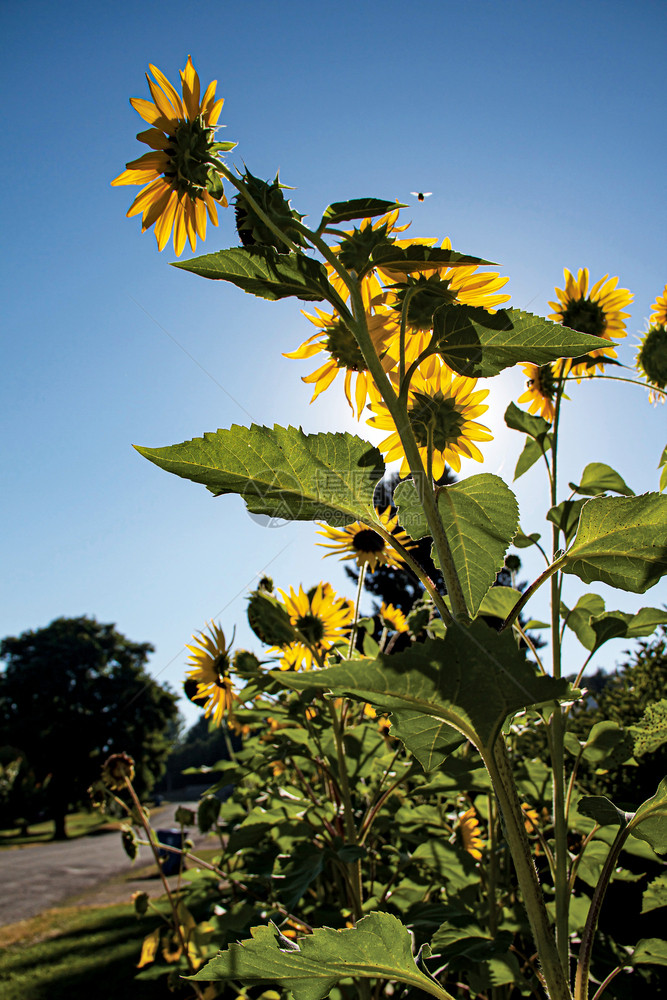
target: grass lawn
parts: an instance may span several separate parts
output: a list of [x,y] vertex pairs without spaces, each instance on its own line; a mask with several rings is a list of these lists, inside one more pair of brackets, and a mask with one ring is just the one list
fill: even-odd
[[[28,837],[21,836],[19,828],[0,830],[0,848],[33,844],[50,841],[53,839],[54,827],[53,821],[48,820],[30,825]],[[109,818],[94,812],[80,811],[69,814],[66,819],[66,831],[69,839],[84,836],[103,826],[109,827]]]
[[[129,904],[121,904],[99,908],[73,907],[50,911],[22,923],[0,928],[0,996],[5,1000],[72,1000],[76,998],[94,998],[98,1000],[154,1000],[193,995],[191,989],[174,995],[168,991],[165,979],[154,981],[134,981],[143,938],[162,922],[158,914],[148,914],[139,921]],[[163,900],[156,905],[167,913],[167,904]]]

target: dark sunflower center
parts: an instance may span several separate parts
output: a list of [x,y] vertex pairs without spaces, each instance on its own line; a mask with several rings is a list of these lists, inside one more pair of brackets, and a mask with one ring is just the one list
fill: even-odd
[[227,677],[223,675],[219,675],[216,680],[216,685],[220,688],[226,690],[231,689],[231,680]]
[[359,552],[370,553],[378,553],[383,551],[385,547],[385,542],[383,538],[372,529],[362,529],[355,534],[352,540],[352,544],[354,549]]
[[534,389],[543,397],[549,400],[553,398],[556,386],[556,382],[551,365],[547,364],[536,369],[536,373],[534,378],[528,380],[528,386]]
[[336,362],[339,368],[344,368],[350,371],[366,371],[367,367],[357,342],[352,333],[339,322],[326,329],[327,338],[323,345]]
[[213,130],[204,124],[202,118],[199,116],[192,120],[180,120],[174,133],[169,136],[171,145],[165,150],[170,159],[170,169],[165,172],[165,177],[169,178],[179,190],[184,192],[193,198],[200,194],[207,186],[211,169],[210,158],[210,149],[213,143]]
[[425,331],[432,329],[434,313],[438,307],[456,301],[456,292],[449,289],[450,279],[443,279],[438,274],[427,277],[422,275],[396,287],[397,302],[393,306],[394,310],[401,315],[408,294],[407,323],[412,330]]
[[322,640],[325,631],[324,624],[320,618],[312,614],[307,614],[298,618],[296,622],[296,627],[310,643],[316,644]]
[[667,384],[667,329],[663,326],[656,326],[651,328],[644,339],[638,358],[638,362],[650,381],[659,388],[665,388]]
[[464,415],[460,412],[454,399],[445,396],[439,391],[433,396],[416,393],[408,414],[419,446],[426,447],[429,439],[429,429],[432,434],[434,450],[443,451],[460,437],[465,420]]
[[576,300],[571,300],[563,312],[562,322],[564,326],[586,334],[602,336],[606,328],[606,317],[603,309],[598,303],[583,297]]
[[225,678],[230,666],[230,661],[229,656],[225,653],[217,656],[212,664],[213,668],[217,675],[217,683],[222,686],[222,682]]

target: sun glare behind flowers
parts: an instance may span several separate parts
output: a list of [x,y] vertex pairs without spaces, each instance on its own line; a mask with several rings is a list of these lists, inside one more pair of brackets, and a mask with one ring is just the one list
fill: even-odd
[[180,74],[182,97],[158,68],[150,64],[154,80],[146,76],[153,101],[132,97],[131,105],[151,127],[137,135],[138,140],[149,146],[151,151],[128,163],[125,170],[111,182],[112,186],[145,184],[128,211],[127,217],[142,214],[142,233],[154,225],[159,251],[165,247],[173,230],[173,241],[176,255],[181,256],[187,238],[193,251],[196,247],[197,235],[204,241],[208,219],[217,226],[217,206],[227,207],[221,176],[216,163],[218,154],[234,147],[235,143],[215,143],[215,131],[224,100],[215,98],[217,80],[211,82],[201,98],[199,78],[189,55],[186,66]]

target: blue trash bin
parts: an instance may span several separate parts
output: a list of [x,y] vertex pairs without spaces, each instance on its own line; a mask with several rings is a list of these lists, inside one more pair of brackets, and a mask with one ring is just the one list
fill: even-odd
[[[182,855],[166,850],[160,849],[159,852],[160,863],[163,874],[167,876],[178,874],[184,865],[184,860]],[[170,828],[168,829],[159,829],[156,831],[159,842],[168,846],[182,849],[189,832],[178,828]]]

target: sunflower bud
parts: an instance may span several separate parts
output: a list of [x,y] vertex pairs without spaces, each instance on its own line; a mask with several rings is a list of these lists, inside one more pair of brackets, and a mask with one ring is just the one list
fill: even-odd
[[126,779],[132,782],[135,772],[133,758],[126,753],[112,754],[105,762],[102,768],[102,778],[107,785],[112,789],[119,790],[125,787]]
[[[272,184],[257,178],[247,169],[241,178],[248,192],[273,224],[294,243],[303,247],[307,246],[300,233],[294,226],[294,221],[300,222],[303,216],[291,209],[290,202],[284,197],[278,174]],[[273,247],[280,253],[288,252],[287,246],[266,224],[255,211],[240,192],[234,199],[237,231],[241,241],[245,247],[260,245]]]

